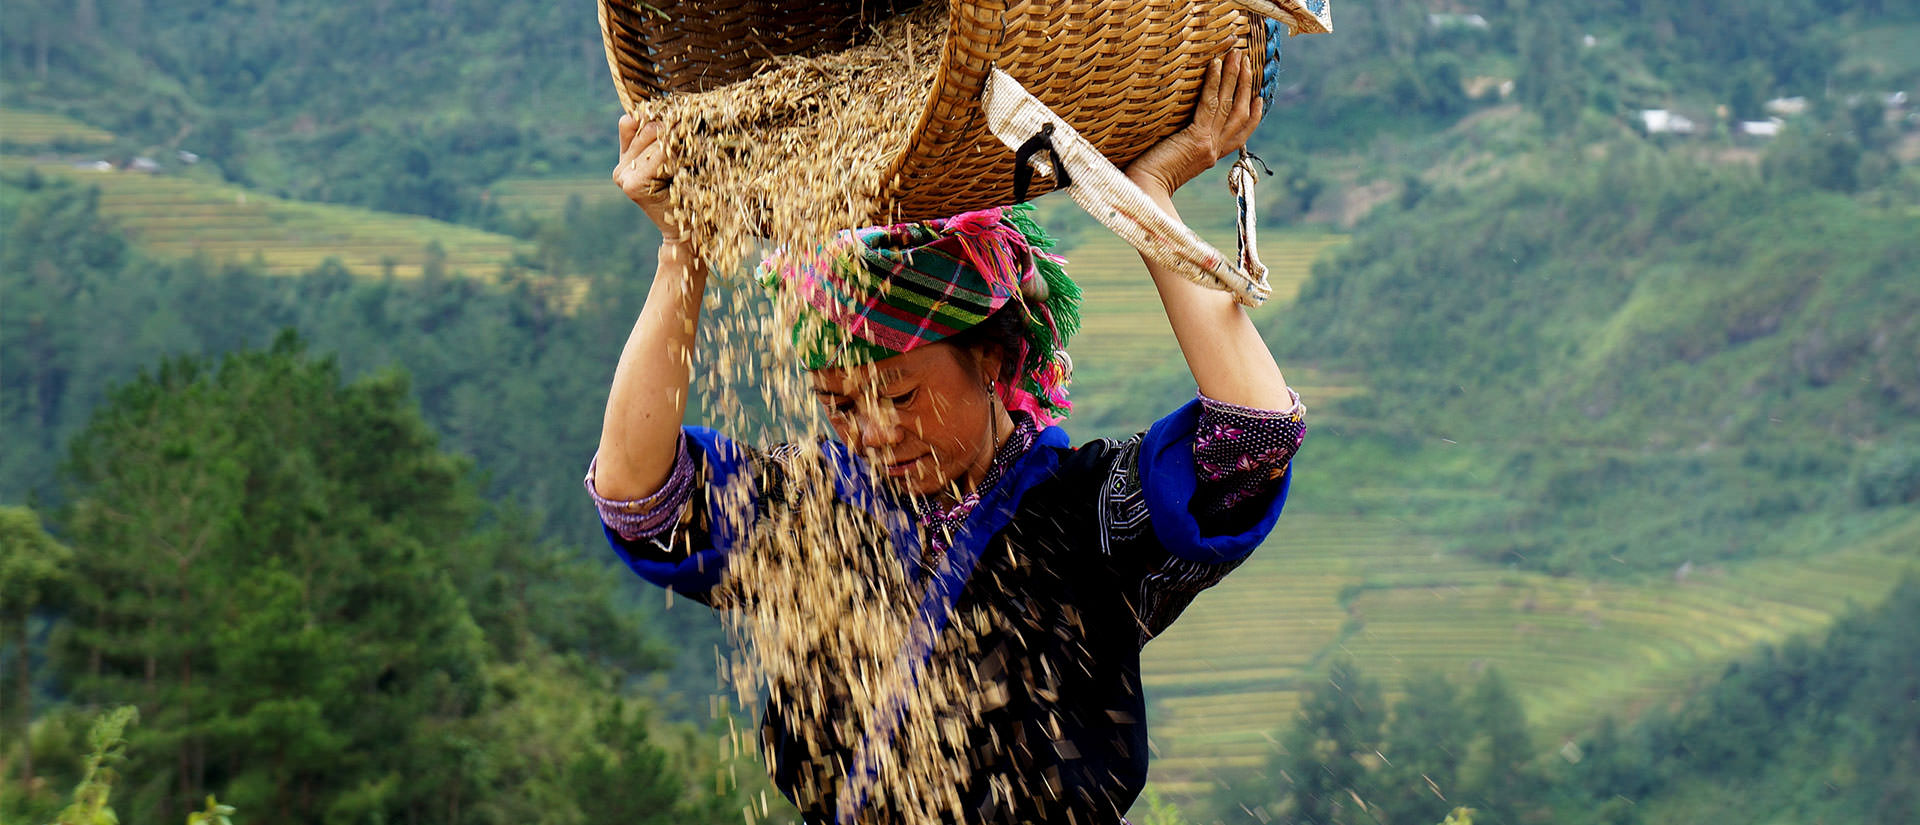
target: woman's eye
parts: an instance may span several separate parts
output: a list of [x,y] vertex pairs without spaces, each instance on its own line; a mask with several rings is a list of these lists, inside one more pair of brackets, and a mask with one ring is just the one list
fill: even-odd
[[891,396],[888,399],[891,404],[895,406],[903,406],[909,403],[917,394],[917,389],[899,395]]

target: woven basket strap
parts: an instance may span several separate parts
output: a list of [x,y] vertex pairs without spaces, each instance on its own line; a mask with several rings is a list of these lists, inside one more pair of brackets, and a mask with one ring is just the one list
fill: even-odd
[[1256,230],[1257,223],[1255,189],[1258,178],[1255,164],[1260,163],[1257,157],[1241,149],[1239,159],[1229,168],[1228,185],[1236,204],[1237,249],[1240,267],[1253,279],[1265,282],[1269,270],[1258,257]]
[[1074,201],[1096,219],[1149,258],[1195,282],[1231,293],[1242,305],[1257,306],[1272,294],[1264,272],[1252,273],[1229,259],[1163,210],[1077,132],[1004,72],[994,67],[984,87],[983,104],[990,130],[1010,149],[1018,149],[1051,122],[1052,159],[1065,166],[1072,184],[1065,187]]
[[1305,33],[1331,33],[1332,25],[1328,0],[1231,0],[1234,4],[1259,15],[1277,20],[1287,26],[1290,35]]

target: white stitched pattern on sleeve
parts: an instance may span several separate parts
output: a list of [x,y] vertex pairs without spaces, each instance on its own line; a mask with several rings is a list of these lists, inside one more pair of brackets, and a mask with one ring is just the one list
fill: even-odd
[[1103,554],[1112,555],[1112,543],[1130,541],[1141,536],[1147,527],[1148,511],[1143,487],[1138,470],[1138,458],[1143,436],[1137,434],[1123,442],[1104,440],[1107,445],[1118,452],[1101,490],[1097,512],[1100,529],[1100,546]]
[[1140,646],[1144,645],[1173,623],[1200,592],[1216,584],[1241,564],[1243,559],[1214,564],[1195,562],[1169,556],[1154,571],[1141,580],[1137,627],[1141,630]]

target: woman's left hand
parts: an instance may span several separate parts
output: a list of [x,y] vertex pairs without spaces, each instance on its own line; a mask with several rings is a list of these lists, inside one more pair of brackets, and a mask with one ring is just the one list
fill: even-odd
[[1210,63],[1191,123],[1147,150],[1127,167],[1126,175],[1144,189],[1169,194],[1211,167],[1220,159],[1242,147],[1260,121],[1263,106],[1250,60],[1238,50],[1231,50],[1223,61],[1217,57]]

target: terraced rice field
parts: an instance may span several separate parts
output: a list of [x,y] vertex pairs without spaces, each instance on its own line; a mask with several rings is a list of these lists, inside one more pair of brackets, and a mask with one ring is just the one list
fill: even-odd
[[[400,278],[420,275],[429,258],[429,244],[439,245],[448,271],[488,277],[514,262],[516,253],[531,253],[531,245],[510,237],[415,216],[382,213],[348,207],[285,200],[229,185],[179,177],[128,172],[91,172],[56,164],[37,164],[42,173],[68,177],[100,188],[102,212],[120,222],[140,247],[156,255],[174,257],[204,256],[217,262],[260,263],[270,274],[304,274],[332,258],[357,275],[376,276],[389,271]],[[12,160],[6,165],[16,167],[27,162]]]
[[[1135,250],[1087,216],[1062,195],[1050,195],[1039,203],[1044,225],[1071,229],[1060,251],[1067,259],[1067,271],[1086,290],[1082,330],[1069,348],[1079,375],[1091,384],[1107,384],[1157,370],[1182,368],[1179,351],[1154,288]],[[1267,228],[1259,233],[1259,249],[1275,293],[1268,306],[1277,306],[1292,300],[1320,257],[1346,240],[1344,235],[1315,230],[1280,230]],[[1184,188],[1175,202],[1184,221],[1210,243],[1230,254],[1235,244],[1233,204],[1215,172]],[[1320,399],[1357,391],[1343,382],[1289,372],[1291,382]]]
[[[1919,570],[1920,518],[1876,541],[1815,559],[1772,560],[1698,569],[1683,578],[1638,584],[1581,581],[1512,571],[1442,554],[1432,542],[1410,536],[1394,523],[1346,516],[1291,513],[1270,542],[1241,569],[1199,600],[1165,636],[1149,645],[1144,659],[1159,788],[1170,794],[1205,793],[1215,775],[1259,767],[1276,751],[1275,736],[1292,718],[1299,695],[1325,657],[1345,653],[1392,693],[1407,676],[1424,671],[1466,680],[1486,666],[1497,666],[1514,685],[1546,748],[1585,728],[1602,712],[1632,710],[1670,698],[1761,644],[1824,628],[1851,603],[1869,604],[1885,596],[1904,570]],[[1343,607],[1341,594],[1358,592]]]
[[105,144],[113,141],[115,136],[111,133],[61,115],[0,108],[0,142],[22,147],[45,146],[56,144],[74,145]]
[[498,181],[488,188],[487,197],[501,210],[508,213],[519,212],[540,217],[556,217],[564,214],[570,200],[577,198],[584,204],[624,198],[607,175],[535,178],[511,178]]

